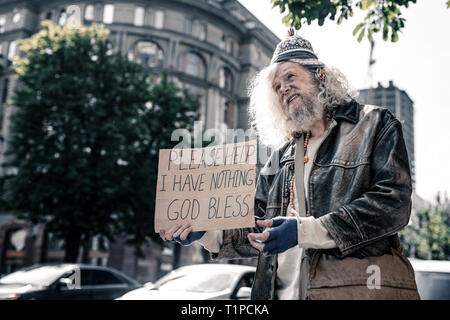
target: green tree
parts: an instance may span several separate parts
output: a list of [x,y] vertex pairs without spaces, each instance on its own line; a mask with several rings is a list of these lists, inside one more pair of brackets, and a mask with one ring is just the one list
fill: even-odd
[[198,106],[192,100],[180,98],[173,84],[164,76],[158,85],[143,67],[113,52],[112,45],[108,39],[109,31],[102,25],[94,24],[90,27],[62,28],[44,20],[42,30],[31,38],[21,41],[19,45],[24,57],[14,57],[14,68],[18,75],[19,85],[12,100],[15,110],[11,120],[11,129],[8,146],[6,167],[13,168],[16,173],[9,176],[5,182],[3,199],[14,212],[34,223],[45,222],[47,229],[65,241],[65,261],[70,262],[76,261],[80,246],[86,244],[90,237],[97,235],[112,241],[117,234],[127,234],[130,241],[138,248],[149,236],[153,236],[154,173],[157,169],[157,155],[160,147],[167,146],[170,139],[169,132],[183,123],[192,124]]
[[422,259],[445,260],[450,259],[450,224],[448,212],[442,210],[438,207],[434,207],[436,208],[423,210],[417,214],[418,220],[418,225],[414,226],[414,225],[409,226],[400,233],[400,237],[407,256],[411,256]]
[[399,232],[399,236],[400,240],[405,256],[410,257],[416,257],[417,250],[419,243],[420,240],[419,235],[419,228],[412,224],[410,225],[409,225],[401,231]]
[[448,224],[448,215],[443,211],[438,209],[436,210],[426,210],[420,213],[421,227],[419,230],[418,257],[425,259],[443,260],[450,259],[450,256],[448,250],[450,246],[450,234]]
[[[366,36],[369,41],[373,42],[373,34],[381,32],[384,41],[390,40],[395,43],[398,39],[398,32],[405,26],[405,20],[402,16],[401,10],[404,6],[406,8],[412,3],[416,3],[416,0],[359,0],[355,1],[349,0],[323,0],[319,1],[299,0],[271,0],[274,7],[279,6],[281,13],[287,12],[282,21],[289,26],[299,30],[304,23],[310,24],[317,19],[319,25],[323,25],[327,18],[333,20],[337,19],[337,24],[341,24],[343,20],[353,16],[354,10],[357,9],[367,12],[362,22],[358,23],[354,29],[353,34],[359,42]],[[447,8],[450,7],[450,1],[447,1]]]
[[186,91],[182,92],[173,82],[169,81],[167,74],[163,73],[159,82],[153,85],[150,91],[150,102],[146,104],[147,111],[142,115],[141,120],[149,132],[150,139],[143,141],[142,152],[139,160],[140,166],[136,166],[131,174],[134,183],[138,188],[129,189],[129,193],[124,196],[130,199],[134,199],[131,210],[127,212],[126,218],[121,226],[121,233],[127,238],[127,242],[135,246],[137,256],[142,257],[143,253],[140,247],[150,235],[153,240],[161,243],[160,236],[154,233],[154,220],[153,215],[149,218],[149,212],[154,212],[155,204],[158,167],[159,154],[158,150],[173,148],[180,141],[172,141],[171,135],[174,130],[182,128],[192,132],[194,121],[198,116],[197,111],[199,107],[199,97],[189,95]]

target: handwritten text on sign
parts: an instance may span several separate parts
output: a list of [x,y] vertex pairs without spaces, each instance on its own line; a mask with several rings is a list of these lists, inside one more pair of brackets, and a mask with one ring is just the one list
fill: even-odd
[[257,150],[256,141],[243,142],[203,148],[185,149],[168,149],[160,150],[155,215],[155,233],[162,229],[167,230],[172,226],[189,222],[193,227],[194,231],[207,230],[221,230],[254,226],[254,198],[256,179],[256,158]]

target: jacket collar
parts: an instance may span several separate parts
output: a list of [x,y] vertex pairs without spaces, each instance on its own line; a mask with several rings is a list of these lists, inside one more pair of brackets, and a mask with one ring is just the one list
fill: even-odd
[[285,150],[282,154],[282,156],[280,160],[280,164],[289,161],[294,161],[295,153],[295,149],[296,143],[294,139],[292,139],[286,144],[288,144],[287,148]]
[[338,106],[336,109],[335,114],[333,118],[337,120],[346,120],[350,122],[355,124],[358,122],[359,118],[359,103],[356,101],[352,99],[348,104]]
[[[339,105],[336,109],[333,119],[337,121],[340,120],[345,120],[355,124],[359,121],[359,106],[360,106],[358,102],[352,99],[348,104],[343,105]],[[289,145],[285,149],[280,160],[280,164],[288,161],[293,161],[295,156],[295,147],[296,143],[293,139],[287,143]]]
[[[295,157],[296,144],[296,140],[295,139],[291,139],[287,144],[287,146],[285,145],[286,146],[281,159],[280,162],[281,163],[289,161],[293,161]],[[333,129],[337,124],[336,120],[333,118],[331,121],[331,122],[328,129],[329,131]]]

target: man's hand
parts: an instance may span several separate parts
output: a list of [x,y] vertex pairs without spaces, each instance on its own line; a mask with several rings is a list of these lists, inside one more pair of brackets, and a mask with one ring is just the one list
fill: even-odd
[[257,224],[262,227],[273,228],[262,233],[249,233],[248,238],[252,246],[260,251],[265,255],[273,255],[281,253],[293,247],[298,244],[297,222],[297,218],[293,217],[278,217],[268,220],[257,221]]
[[183,225],[178,225],[171,228],[166,232],[165,230],[160,230],[160,237],[164,240],[172,240],[177,242],[184,246],[187,246],[200,239],[205,233],[205,231],[198,231],[192,232],[193,229],[189,222],[188,222]]

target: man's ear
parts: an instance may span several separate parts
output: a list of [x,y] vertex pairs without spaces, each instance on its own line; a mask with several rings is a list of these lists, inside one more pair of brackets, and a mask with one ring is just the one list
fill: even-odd
[[323,69],[322,68],[318,68],[315,73],[314,75],[316,79],[320,82],[324,81],[326,76],[326,75]]

